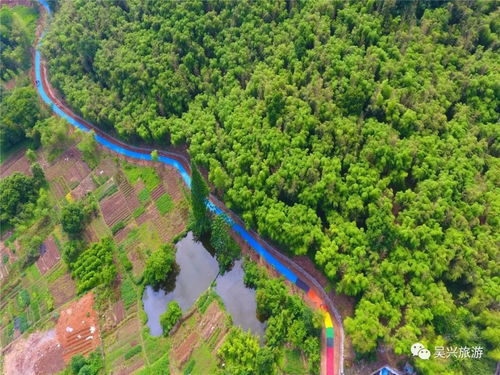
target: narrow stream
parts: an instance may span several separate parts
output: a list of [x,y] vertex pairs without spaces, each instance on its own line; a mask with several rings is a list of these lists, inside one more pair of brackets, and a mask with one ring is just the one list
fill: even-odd
[[162,334],[162,329],[158,319],[165,310],[169,301],[176,300],[185,313],[194,304],[197,299],[210,285],[216,278],[216,293],[221,296],[227,310],[231,314],[234,324],[259,336],[264,335],[265,323],[260,322],[256,315],[256,307],[255,290],[245,287],[243,280],[243,271],[241,261],[237,261],[232,269],[223,275],[218,275],[218,264],[216,260],[200,242],[195,241],[190,231],[183,239],[176,244],[176,261],[180,269],[175,282],[175,286],[171,292],[160,289],[156,291],[150,286],[146,287],[143,296],[144,309],[148,317],[147,325],[150,329],[151,335],[158,336]]

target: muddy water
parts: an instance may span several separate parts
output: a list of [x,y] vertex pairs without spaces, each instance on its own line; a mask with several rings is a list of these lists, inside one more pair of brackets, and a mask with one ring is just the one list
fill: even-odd
[[250,329],[253,333],[262,336],[266,325],[256,318],[256,308],[255,291],[244,286],[243,281],[243,272],[240,261],[236,262],[232,270],[218,276],[218,264],[216,260],[206,249],[201,242],[196,242],[191,232],[176,244],[176,261],[180,269],[175,281],[175,285],[171,293],[161,289],[156,291],[150,286],[146,287],[143,296],[144,309],[148,317],[147,325],[150,329],[151,335],[158,336],[162,334],[162,329],[158,319],[165,310],[169,301],[176,300],[185,313],[192,306],[196,300],[211,284],[215,279],[217,284],[216,291],[222,298],[227,310],[231,314],[234,324],[239,326],[246,330]]

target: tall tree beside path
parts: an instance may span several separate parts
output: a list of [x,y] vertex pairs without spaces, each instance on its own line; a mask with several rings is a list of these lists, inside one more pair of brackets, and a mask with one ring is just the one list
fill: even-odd
[[192,162],[191,165],[192,174],[191,189],[191,206],[192,206],[190,227],[195,237],[199,238],[209,233],[210,229],[210,222],[206,203],[209,191],[208,187],[206,183],[194,162]]

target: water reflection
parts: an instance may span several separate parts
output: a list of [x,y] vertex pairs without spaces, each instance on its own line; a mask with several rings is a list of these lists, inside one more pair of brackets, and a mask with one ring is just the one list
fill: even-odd
[[237,261],[232,269],[224,274],[217,277],[218,271],[218,264],[216,260],[205,248],[201,242],[196,242],[191,232],[176,244],[176,261],[180,269],[175,281],[175,288],[170,292],[161,289],[156,291],[150,286],[146,287],[143,296],[144,309],[148,317],[148,325],[151,335],[158,336],[162,334],[162,329],[159,322],[159,317],[165,310],[168,302],[176,300],[185,313],[192,306],[196,300],[210,285],[215,278],[217,283],[216,291],[221,297],[235,324],[246,330],[250,329],[253,334],[262,336],[266,325],[256,318],[256,309],[255,290],[246,288],[243,283],[243,271],[241,261]]

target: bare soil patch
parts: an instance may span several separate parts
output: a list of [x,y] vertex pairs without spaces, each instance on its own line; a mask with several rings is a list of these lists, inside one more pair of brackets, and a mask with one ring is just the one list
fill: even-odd
[[118,326],[120,322],[122,322],[126,315],[126,312],[124,307],[123,300],[119,300],[107,309],[104,315],[104,322],[102,326],[102,332],[106,332],[111,330]]
[[137,360],[130,364],[129,364],[125,367],[120,368],[116,374],[119,375],[127,375],[132,374],[138,369],[144,366],[144,360],[139,357],[141,356],[137,356]]
[[98,325],[98,319],[97,314],[93,307],[94,301],[94,297],[92,291],[78,300],[70,304],[66,309],[62,310],[56,326],[56,330],[57,336],[63,348],[63,356],[65,363],[69,362],[74,355],[81,354],[85,355],[95,350],[100,344],[100,333]]
[[117,243],[119,243],[126,239],[129,233],[132,229],[135,226],[133,222],[132,222],[120,230],[116,233],[115,232],[114,238]]
[[101,210],[105,221],[107,225],[111,228],[112,226],[120,221],[124,221],[131,216],[131,213],[127,206],[126,200],[124,196],[121,192],[118,192],[109,197],[106,198],[100,202]]
[[24,150],[20,150],[13,155],[6,161],[0,166],[0,177],[3,178],[7,177],[11,175],[15,172],[20,172],[31,176],[30,165],[28,160],[26,159]]
[[[112,177],[118,172],[118,168],[116,165],[115,161],[110,158],[103,158],[95,169],[95,173],[98,177],[103,175],[108,177]],[[106,149],[106,153],[110,151]]]
[[49,236],[42,245],[40,249],[41,255],[36,262],[38,268],[42,275],[46,273],[59,262],[60,258],[60,254],[56,244],[53,237]]
[[92,174],[88,174],[72,192],[72,196],[77,200],[81,199],[82,198],[92,191],[95,190],[96,186],[92,178]]
[[131,185],[130,184],[126,178],[122,178],[119,184],[119,188],[125,198],[128,207],[131,212],[132,212],[141,205],[138,199],[133,186]]
[[76,296],[76,285],[68,273],[67,273],[60,277],[48,287],[50,292],[54,298],[54,304],[56,308],[66,303],[72,299]]
[[5,354],[4,370],[6,375],[43,375],[56,373],[64,369],[65,365],[63,358],[63,349],[58,340],[55,329],[47,331],[34,333],[27,337],[17,341],[9,348]]

